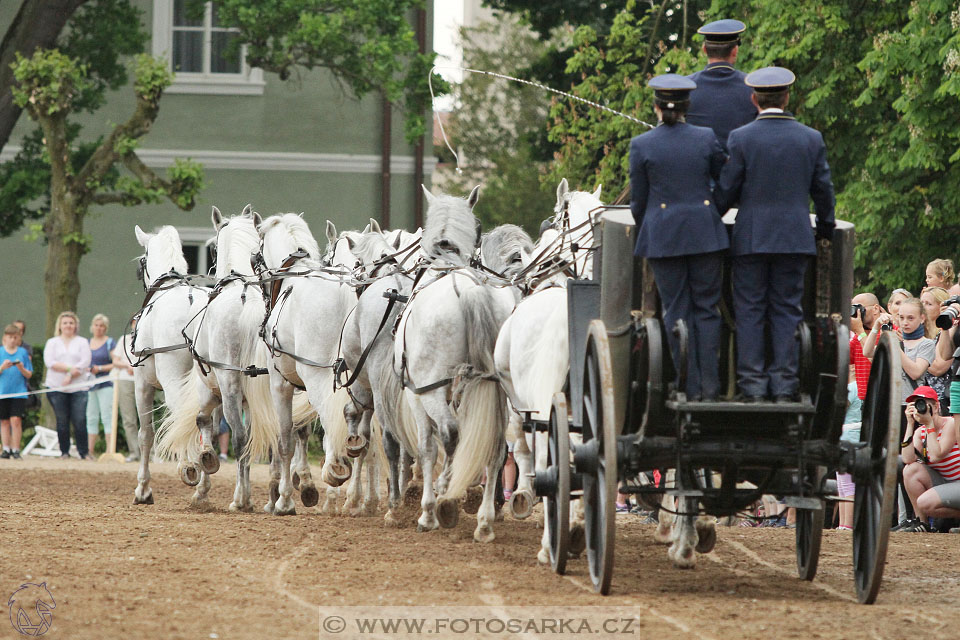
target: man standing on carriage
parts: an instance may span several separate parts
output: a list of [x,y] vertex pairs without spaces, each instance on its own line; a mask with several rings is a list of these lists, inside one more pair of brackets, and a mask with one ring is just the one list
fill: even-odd
[[[767,67],[748,74],[746,84],[754,90],[753,100],[759,112],[755,121],[731,132],[728,141],[730,156],[722,171],[716,193],[721,210],[740,204],[731,240],[733,294],[737,341],[737,375],[741,394],[749,402],[771,397],[781,403],[799,399],[797,328],[803,316],[801,305],[805,273],[811,256],[816,254],[816,238],[831,238],[834,227],[834,192],[823,139],[818,131],[800,124],[785,110],[795,75],[781,67]],[[811,198],[816,210],[816,237],[809,220]],[[769,359],[765,348],[768,329],[772,349]]]
[[746,28],[742,21],[726,19],[712,22],[702,26],[697,32],[704,36],[703,52],[707,57],[708,63],[704,69],[688,76],[698,87],[692,92],[686,118],[689,124],[712,128],[726,152],[728,135],[733,130],[753,121],[758,113],[752,101],[752,90],[744,82],[746,74],[736,69],[735,65],[739,50],[740,35]]

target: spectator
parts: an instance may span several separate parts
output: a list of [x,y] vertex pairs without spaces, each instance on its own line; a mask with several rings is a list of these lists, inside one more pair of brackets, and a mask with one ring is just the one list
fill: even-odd
[[[900,362],[902,366],[901,383],[901,394],[904,402],[916,387],[920,385],[930,365],[936,358],[936,344],[934,340],[924,337],[923,310],[921,300],[911,297],[902,303],[899,310],[900,324],[897,333],[898,337],[902,337]],[[872,359],[877,344],[876,335],[883,324],[892,324],[893,318],[885,313],[880,315],[864,343],[864,355]]]
[[[129,353],[132,334],[127,333],[112,350],[112,360],[114,367],[119,373],[117,381],[117,391],[119,398],[119,411],[129,452],[125,462],[134,462],[140,459],[139,434],[139,418],[136,403],[135,389],[132,364],[127,355]],[[135,327],[135,320],[131,328]]]
[[19,328],[20,334],[20,344],[27,352],[32,358],[32,346],[24,340],[25,334],[25,322],[22,320],[16,320],[12,323]]
[[20,445],[22,434],[22,420],[26,405],[27,382],[32,376],[32,366],[30,357],[26,349],[19,345],[20,339],[20,330],[13,323],[4,328],[2,341],[3,349],[0,354],[3,360],[0,364],[0,397],[0,439],[2,439],[2,452],[0,458],[21,460]]
[[[227,461],[230,435],[230,427],[225,417],[221,416],[218,433],[218,443],[220,451],[219,458],[223,461]],[[245,422],[245,417],[242,416]]]
[[90,329],[92,336],[89,342],[91,354],[91,363],[90,372],[98,382],[89,390],[86,412],[86,428],[88,436],[88,448],[92,455],[99,435],[99,425],[103,422],[105,437],[108,438],[112,431],[113,383],[108,379],[113,367],[111,352],[116,345],[115,341],[106,335],[109,328],[109,319],[104,314],[95,314]]
[[[855,331],[858,335],[864,332],[869,332],[873,329],[876,319],[885,312],[883,308],[879,303],[878,298],[873,293],[865,292],[855,296],[852,300],[852,305],[859,312],[851,317],[851,330]],[[862,311],[858,310],[862,306]]]
[[87,389],[75,386],[85,379],[90,366],[91,354],[87,339],[77,335],[78,319],[73,311],[64,311],[57,317],[55,336],[47,341],[44,350],[44,361],[46,368],[45,386],[55,390],[49,391],[48,398],[56,416],[58,436],[62,459],[69,459],[70,439],[70,426],[72,422],[78,453],[81,459],[92,459],[88,452],[86,434],[86,419]]
[[[862,399],[858,391],[858,377],[853,368],[851,368],[848,384],[848,405],[844,420],[841,441],[856,443],[860,441]],[[838,497],[852,500],[855,494],[855,486],[849,473],[837,473]],[[847,531],[852,531],[853,521],[853,502],[840,501],[839,506],[840,516],[838,530]]]
[[913,297],[911,293],[905,289],[898,288],[891,293],[888,299],[887,309],[894,319],[898,318],[900,304],[905,300]]
[[925,275],[925,279],[926,287],[939,287],[948,290],[956,283],[956,277],[952,260],[946,259],[936,259],[927,264]]
[[927,532],[931,530],[928,521],[930,517],[947,518],[960,518],[960,449],[958,445],[956,424],[953,418],[945,418],[940,415],[935,390],[927,386],[920,386],[908,397],[905,412],[907,420],[907,430],[902,443],[901,456],[904,463],[904,484],[914,508],[917,517],[901,531]]
[[[949,390],[952,376],[951,369],[953,362],[953,357],[943,358],[941,352],[948,351],[952,352],[952,339],[948,331],[942,331],[935,326],[936,319],[940,312],[942,303],[948,299],[949,295],[946,290],[940,287],[928,287],[920,294],[926,316],[925,323],[925,331],[926,337],[934,339],[937,344],[937,354],[935,360],[931,363],[924,383],[934,388],[938,394],[942,416],[949,415]],[[944,346],[939,345],[942,341]]]
[[[517,465],[514,458],[514,442],[507,441],[507,456],[502,469],[502,483],[504,500],[508,502],[511,498],[516,485],[517,475]],[[520,437],[525,437],[522,433]]]
[[940,312],[942,303],[950,297],[946,289],[936,286],[930,286],[923,289],[919,297],[923,304],[924,312],[924,318],[925,336],[932,339],[937,339],[940,330],[936,327],[936,319]]

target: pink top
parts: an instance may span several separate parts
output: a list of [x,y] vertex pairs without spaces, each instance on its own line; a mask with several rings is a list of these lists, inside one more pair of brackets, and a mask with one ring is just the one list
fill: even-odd
[[[960,480],[960,445],[954,443],[951,451],[941,460],[937,463],[932,462],[926,464],[936,470],[947,480]],[[934,434],[929,430],[924,427],[924,434],[927,438]],[[940,437],[936,436],[939,443]]]
[[[60,336],[54,336],[47,341],[44,350],[44,361],[46,368],[45,386],[52,388],[60,387],[65,385],[67,376],[65,372],[54,371],[52,364],[59,363],[81,369],[89,368],[91,360],[91,352],[88,341],[85,337],[75,336],[68,345]],[[84,381],[86,376],[76,376],[70,381],[71,385]],[[74,389],[68,392],[79,391],[83,389]]]

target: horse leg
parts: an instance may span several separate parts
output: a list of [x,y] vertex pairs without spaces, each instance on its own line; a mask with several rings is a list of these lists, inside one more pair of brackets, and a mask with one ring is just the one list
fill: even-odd
[[274,507],[275,503],[279,497],[279,485],[281,470],[280,458],[276,448],[272,448],[270,452],[270,471],[268,493],[268,500],[263,509],[265,513],[274,513]]
[[[658,525],[654,535],[655,541],[660,544],[670,544],[673,540],[672,530],[675,518],[674,513],[677,509],[675,499],[670,495],[664,492],[661,502],[661,507],[658,514]],[[663,488],[673,487],[675,479],[675,470],[669,469],[663,479]]]
[[[534,466],[533,456],[527,442],[528,435],[522,430],[522,424],[518,414],[511,412],[510,423],[507,432],[517,434],[514,443],[514,457],[517,467],[518,480],[517,489],[512,495],[508,506],[513,517],[517,519],[525,519],[531,515],[536,501],[533,490],[531,477]],[[545,469],[546,443],[546,438],[543,438],[543,447],[537,447],[538,451],[542,449],[544,461],[543,465]],[[534,432],[533,437],[538,437],[545,434]]]
[[154,443],[153,404],[155,393],[155,388],[139,378],[135,382],[137,411],[139,415],[138,445],[141,453],[139,462],[138,477],[138,483],[135,491],[134,504],[154,504],[154,499],[150,485],[151,476],[149,466],[151,451]]
[[399,526],[394,510],[400,506],[401,499],[400,486],[400,469],[401,447],[390,429],[385,425],[381,425],[384,449],[387,460],[388,509],[384,517],[385,525],[390,526]]
[[437,454],[437,444],[433,437],[433,421],[422,405],[420,397],[407,390],[407,398],[411,409],[418,425],[418,434],[419,456],[418,463],[423,475],[423,482],[421,502],[421,515],[418,520],[417,532],[431,531],[438,528],[439,524],[436,514],[436,498],[433,485],[433,471]]
[[361,516],[361,504],[362,474],[367,451],[368,440],[360,434],[359,423],[363,420],[364,410],[358,400],[357,393],[362,393],[358,384],[351,399],[344,405],[343,414],[348,426],[348,433],[346,446],[348,455],[355,458],[352,474],[347,489],[347,498],[342,508],[349,516]]
[[[326,489],[324,502],[321,508],[321,513],[328,515],[335,515],[340,513],[340,491],[341,483],[335,486],[330,484],[332,480],[325,476],[322,471],[322,478],[328,485]],[[340,469],[340,462],[329,462],[331,455],[327,453],[323,465],[325,470]],[[323,448],[325,452],[333,451],[333,447],[330,438],[325,430],[323,438]],[[351,467],[347,467],[349,474],[346,480],[351,480],[356,475]]]
[[694,524],[697,518],[699,504],[697,499],[692,497],[686,497],[677,502],[682,506],[683,512],[676,517],[674,528],[673,543],[668,551],[668,555],[676,568],[687,569],[694,568],[696,564],[695,546],[698,542],[698,535]]
[[[380,478],[380,467],[381,461],[378,454],[378,447],[374,446],[367,449],[367,466],[366,481],[362,511],[364,516],[371,516],[376,514],[379,508]],[[373,416],[373,411],[368,409],[361,422],[361,435],[367,438],[368,442],[373,442],[374,436],[371,423]]]
[[477,514],[477,526],[474,532],[474,540],[483,543],[488,543],[496,539],[492,524],[496,516],[495,502],[496,498],[497,484],[493,479],[500,474],[504,457],[505,444],[501,442],[493,461],[486,465],[486,473],[488,480],[484,488],[483,499]]
[[[210,475],[219,469],[219,458],[212,448],[214,424],[211,416],[219,403],[219,398],[204,384],[198,382],[199,390],[200,409],[196,419],[197,426],[200,432],[203,449],[201,456],[201,469],[200,480],[190,501],[192,507],[204,510],[209,508],[209,502],[208,495],[211,483]],[[216,460],[215,466],[204,458],[208,447],[213,451],[213,456]]]
[[292,422],[292,410],[293,386],[286,382],[279,374],[275,374],[271,370],[271,389],[279,424],[279,438],[274,458],[279,460],[278,464],[280,473],[277,498],[274,502],[273,514],[278,515],[292,515],[296,513],[294,502],[292,498],[293,486],[291,475],[291,461],[295,444],[294,440]]
[[[439,477],[436,484],[436,491],[438,495],[442,496],[446,493],[450,477],[452,461],[459,441],[459,425],[447,402],[446,389],[438,389],[421,395],[422,406],[437,425],[445,456],[444,463]],[[437,504],[437,515],[441,526],[445,528],[453,528],[458,521],[460,505],[458,499],[440,498]],[[426,464],[421,460],[424,465],[423,471],[424,477],[424,490],[426,493],[428,481]],[[432,476],[432,467],[429,471]]]
[[312,477],[308,456],[308,447],[311,428],[311,424],[302,424],[294,429],[296,439],[293,460],[293,478],[295,486],[299,489],[301,502],[305,507],[314,507],[319,501],[319,492]]
[[[233,380],[234,376],[228,374],[222,376],[227,380],[222,380],[221,387],[223,414],[231,430],[231,436],[233,448],[237,463],[237,473],[235,489],[233,500],[229,506],[229,511],[252,511],[251,492],[249,482],[249,458],[245,453],[249,440],[249,425],[245,424],[242,415],[242,395],[239,379]],[[218,378],[223,374],[218,371]]]

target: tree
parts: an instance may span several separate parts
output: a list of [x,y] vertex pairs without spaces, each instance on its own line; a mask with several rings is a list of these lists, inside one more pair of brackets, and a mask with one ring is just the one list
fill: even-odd
[[[18,54],[13,68],[15,81],[13,93],[15,103],[40,125],[49,173],[49,205],[42,227],[47,246],[45,281],[47,332],[52,333],[57,315],[62,310],[76,308],[80,288],[78,274],[80,259],[89,248],[89,240],[83,233],[83,221],[91,206],[117,203],[130,206],[167,197],[182,209],[192,209],[195,195],[203,185],[202,169],[196,163],[179,160],[168,171],[167,179],[160,178],[139,159],[135,151],[138,142],[150,129],[158,114],[160,96],[173,79],[164,60],[143,55],[137,56],[135,89],[136,103],[133,114],[94,147],[85,162],[75,165],[77,155],[71,150],[68,118],[89,87],[86,68],[59,51],[38,49],[29,59]],[[132,176],[120,176],[114,167],[120,161]]]
[[[555,189],[541,183],[547,164],[539,158],[535,146],[535,139],[543,128],[550,98],[542,90],[485,75],[467,73],[455,92],[456,106],[447,133],[462,155],[463,174],[452,178],[450,183],[466,194],[475,184],[483,184],[481,195],[475,211],[486,229],[508,222],[518,224],[536,237],[541,221],[550,215],[555,201]],[[494,20],[475,27],[461,29],[464,65],[470,68],[496,70],[512,76],[519,66],[538,56],[553,43],[540,40],[515,17],[502,14]]]

